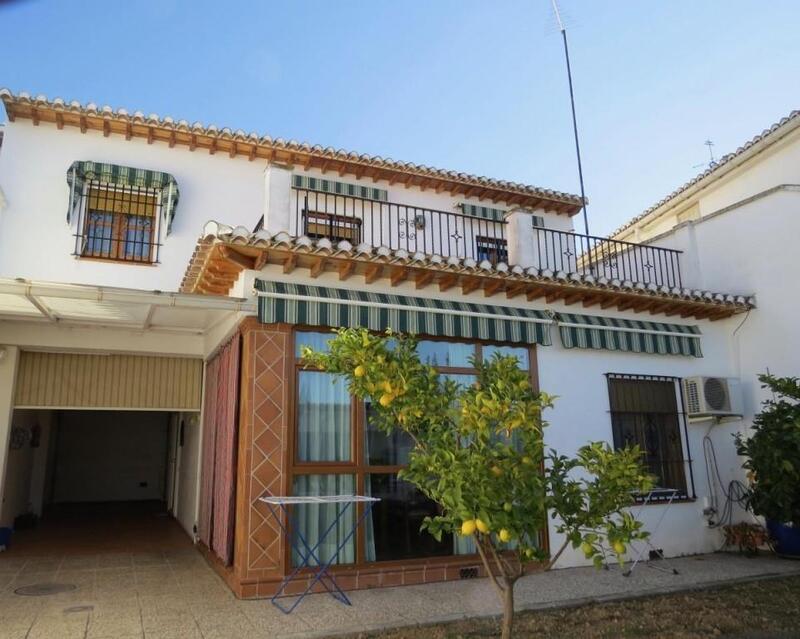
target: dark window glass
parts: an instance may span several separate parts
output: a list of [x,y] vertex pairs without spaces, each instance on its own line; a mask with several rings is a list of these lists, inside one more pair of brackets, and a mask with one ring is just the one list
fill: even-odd
[[429,533],[419,531],[423,518],[437,514],[437,506],[411,484],[398,479],[395,474],[371,474],[366,477],[366,487],[370,495],[382,499],[374,504],[371,514],[371,519],[366,528],[366,561],[381,561],[438,556],[452,555],[454,551],[453,538],[444,534],[441,542],[437,542]]
[[390,466],[407,465],[409,456],[414,444],[412,438],[406,433],[398,429],[393,430],[389,436],[375,426],[371,418],[374,413],[373,405],[368,401],[365,405],[366,417],[365,442],[365,462],[371,466]]
[[676,391],[676,381],[629,377],[609,377],[609,392],[614,444],[618,448],[637,445],[644,451],[644,462],[648,471],[656,477],[656,487],[674,489],[686,494],[685,461],[680,430],[680,419]]
[[487,260],[493,264],[500,262],[508,263],[508,253],[506,240],[500,238],[480,237],[476,237],[476,258],[479,262],[483,260]]

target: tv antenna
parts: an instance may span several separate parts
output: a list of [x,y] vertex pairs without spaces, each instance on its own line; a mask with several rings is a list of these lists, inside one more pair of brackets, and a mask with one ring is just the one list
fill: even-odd
[[554,12],[563,41],[566,64],[571,106],[573,128],[577,161],[580,187],[585,233],[588,237],[589,233],[585,192],[579,141],[573,86],[566,30],[560,16],[557,0],[552,0],[552,4]]
[[708,147],[709,155],[709,159],[708,163],[701,163],[693,166],[692,168],[698,168],[706,166],[710,169],[716,166],[716,160],[713,152],[714,142],[708,138],[703,144]]

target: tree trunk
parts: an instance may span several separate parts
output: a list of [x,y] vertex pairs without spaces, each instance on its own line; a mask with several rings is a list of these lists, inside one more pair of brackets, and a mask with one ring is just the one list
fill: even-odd
[[505,589],[503,599],[504,610],[502,624],[501,639],[511,639],[514,616],[514,582],[510,580],[506,580]]

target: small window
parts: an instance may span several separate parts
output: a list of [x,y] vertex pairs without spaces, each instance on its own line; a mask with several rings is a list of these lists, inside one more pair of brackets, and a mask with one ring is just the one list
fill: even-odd
[[487,260],[493,264],[501,262],[508,263],[507,240],[500,238],[495,238],[478,236],[476,239],[476,259],[479,261]]
[[152,263],[157,261],[159,196],[151,189],[121,187],[105,184],[89,183],[84,197],[83,220],[79,226],[77,254],[82,257],[99,258],[138,263]]
[[608,379],[613,439],[615,448],[638,445],[644,453],[643,461],[649,473],[656,476],[656,488],[677,489],[683,497],[687,496],[686,472],[689,465],[688,456],[684,454],[684,447],[681,431],[684,416],[679,408],[678,396],[680,379],[670,377],[608,374]]
[[544,217],[535,215],[533,215],[532,218],[532,226],[535,228],[544,228],[545,226]]
[[337,242],[345,240],[356,246],[361,240],[361,219],[333,214],[307,211],[304,216],[305,220],[305,235],[312,239],[327,238],[333,242]]

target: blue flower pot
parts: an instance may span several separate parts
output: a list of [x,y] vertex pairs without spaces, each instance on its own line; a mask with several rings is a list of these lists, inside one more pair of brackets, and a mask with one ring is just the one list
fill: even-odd
[[800,528],[770,520],[766,520],[766,524],[768,532],[775,544],[775,549],[778,554],[785,557],[800,559]]

